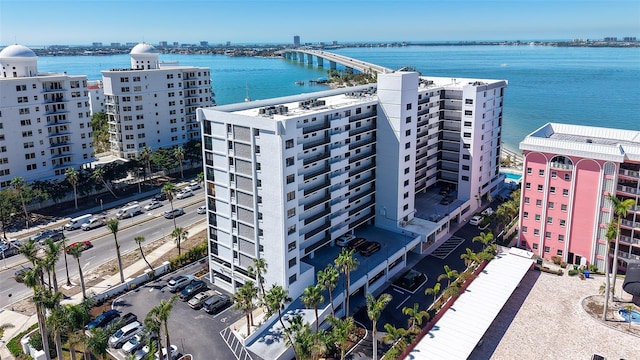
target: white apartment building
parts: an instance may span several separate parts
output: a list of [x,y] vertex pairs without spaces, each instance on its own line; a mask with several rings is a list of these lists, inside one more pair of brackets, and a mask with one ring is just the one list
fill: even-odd
[[124,158],[136,158],[143,147],[148,146],[153,150],[160,148],[171,148],[201,137],[199,124],[196,118],[196,108],[215,105],[210,76],[210,69],[206,67],[180,66],[177,62],[167,63],[160,62],[158,52],[151,44],[141,43],[132,48],[130,54],[132,67],[102,71],[105,102],[105,109],[108,119],[112,155]]
[[103,85],[101,80],[94,80],[92,81],[88,81],[89,99],[90,110],[92,115],[96,113],[103,112],[105,111],[104,94]]
[[0,76],[0,189],[7,188],[14,177],[22,177],[27,183],[35,180],[58,179],[63,178],[66,169],[72,167],[77,169],[93,160],[91,118],[86,76],[51,73],[39,73],[37,67],[37,56],[30,48],[20,45],[11,45],[0,51],[0,62],[2,69]]
[[[202,124],[209,226],[210,276],[213,283],[232,292],[249,279],[247,269],[255,258],[265,258],[269,265],[264,283],[284,285],[293,299],[299,296],[305,287],[314,283],[316,269],[306,260],[322,247],[331,246],[336,238],[364,226],[372,226],[400,233],[415,221],[428,223],[416,214],[417,193],[445,184],[457,190],[458,209],[451,211],[456,217],[442,221],[460,221],[460,216],[481,206],[478,199],[498,189],[499,152],[503,98],[506,81],[420,77],[414,72],[396,72],[389,74],[380,74],[376,85],[340,89],[198,110],[198,117]],[[448,224],[435,223],[411,229],[412,235],[421,237],[422,241],[433,240],[441,228],[447,228]]]

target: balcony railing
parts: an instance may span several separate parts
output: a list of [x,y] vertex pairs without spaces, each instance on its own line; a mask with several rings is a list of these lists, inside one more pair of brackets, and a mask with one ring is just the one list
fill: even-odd
[[640,178],[640,172],[638,171],[631,170],[625,169],[619,169],[619,174],[622,175],[631,177]]
[[550,165],[550,167],[556,169],[567,170],[571,171],[573,170],[573,166],[572,164],[568,164],[557,162],[551,162]]
[[635,238],[628,236],[620,235],[619,240],[620,238],[620,241],[630,244],[633,244],[640,245],[640,239]]
[[640,194],[640,191],[636,188],[631,187],[622,185],[618,185],[617,188],[617,190],[628,193],[636,194]]

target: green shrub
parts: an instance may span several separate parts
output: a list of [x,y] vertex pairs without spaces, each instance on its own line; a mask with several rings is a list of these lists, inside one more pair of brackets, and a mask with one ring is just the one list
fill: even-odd
[[580,274],[579,270],[571,269],[568,271],[568,275],[570,276],[574,276],[578,274],[579,272]]
[[29,327],[29,328],[13,337],[7,344],[7,347],[13,356],[17,357],[23,354],[22,349],[22,345],[21,347],[20,341],[25,335],[38,327],[37,323]]
[[598,271],[598,266],[595,264],[589,264],[588,266],[588,270],[593,273],[597,273]]

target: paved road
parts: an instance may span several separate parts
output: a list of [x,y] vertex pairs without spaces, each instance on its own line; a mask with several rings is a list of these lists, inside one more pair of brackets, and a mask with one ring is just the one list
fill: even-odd
[[[171,208],[168,201],[164,201],[164,206],[121,221],[118,239],[122,254],[138,248],[132,238],[140,235],[144,236],[149,243],[169,235],[173,229],[173,221],[163,218],[162,213]],[[113,236],[105,226],[88,231],[77,230],[64,232],[67,237],[66,243],[70,244],[77,241],[91,240],[94,247],[85,251],[81,258],[81,263],[84,273],[116,257]],[[0,307],[4,307],[29,295],[33,292],[23,284],[15,282],[14,271],[28,264],[24,256],[17,255],[6,259],[6,265],[2,263],[3,269],[0,273]],[[205,220],[205,215],[196,214],[197,207],[204,204],[204,193],[202,189],[195,192],[195,196],[181,200],[174,200],[173,204],[174,208],[184,207],[186,214],[175,219],[178,227],[186,227],[200,220]],[[66,281],[66,273],[64,256],[61,257],[56,266],[56,272],[59,285],[64,285]],[[77,277],[78,271],[76,261],[71,256],[67,256],[70,279]],[[107,217],[114,216],[118,209],[108,211]],[[140,202],[142,208],[149,200]]]

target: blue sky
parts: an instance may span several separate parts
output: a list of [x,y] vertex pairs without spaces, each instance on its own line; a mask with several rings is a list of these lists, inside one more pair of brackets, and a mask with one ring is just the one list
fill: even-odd
[[293,35],[300,35],[302,42],[399,41],[515,40],[535,40],[586,38],[600,39],[606,36],[640,36],[640,0],[437,0],[282,0],[278,1],[252,0],[76,0],[70,1],[0,0],[0,45],[17,43],[27,45],[78,44],[145,41],[154,44],[161,40],[193,43],[204,41],[214,44],[230,41],[234,43],[291,43]]

